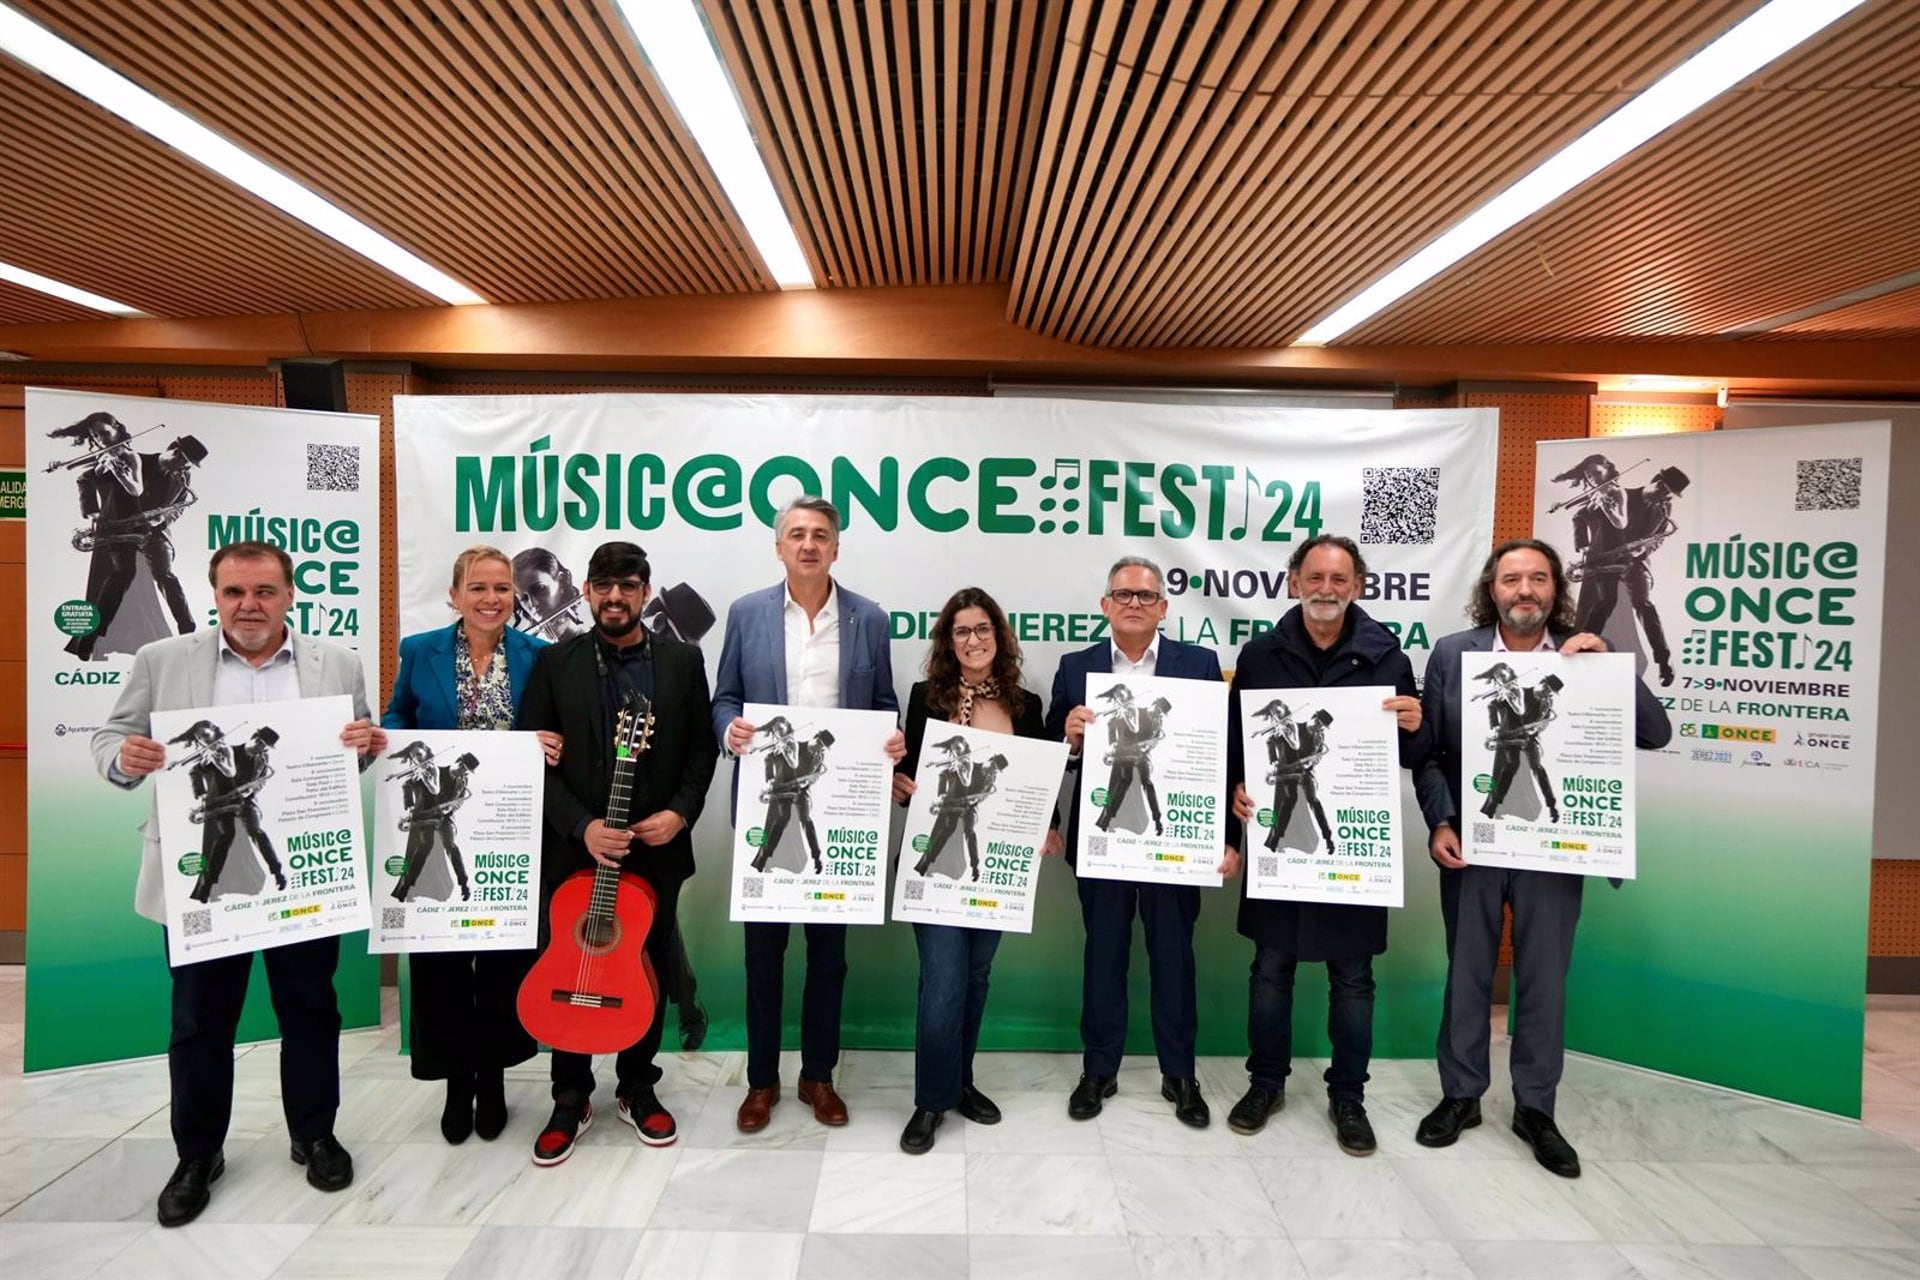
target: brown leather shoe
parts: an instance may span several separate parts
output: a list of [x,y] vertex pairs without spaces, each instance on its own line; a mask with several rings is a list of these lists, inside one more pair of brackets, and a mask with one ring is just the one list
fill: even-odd
[[748,1133],[757,1132],[765,1128],[769,1122],[771,1109],[779,1100],[782,1088],[777,1084],[762,1088],[750,1088],[737,1113],[737,1126],[740,1131]]
[[843,1100],[838,1096],[830,1082],[801,1079],[797,1093],[801,1101],[811,1105],[817,1122],[832,1127],[845,1126],[849,1120],[847,1108]]

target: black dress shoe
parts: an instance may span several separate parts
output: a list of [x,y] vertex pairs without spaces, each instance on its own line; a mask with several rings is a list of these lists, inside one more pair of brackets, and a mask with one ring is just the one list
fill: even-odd
[[306,1142],[296,1139],[291,1142],[291,1157],[294,1163],[306,1166],[306,1181],[316,1189],[327,1192],[343,1190],[351,1184],[353,1179],[352,1158],[330,1134],[321,1138]]
[[1552,1117],[1537,1108],[1517,1107],[1514,1116],[1513,1131],[1530,1145],[1538,1163],[1551,1172],[1564,1178],[1578,1178],[1582,1169],[1577,1154],[1559,1131]]
[[212,1155],[179,1162],[157,1199],[157,1219],[162,1227],[176,1227],[191,1222],[205,1209],[210,1200],[210,1185],[224,1173],[223,1151],[216,1151]]
[[1478,1126],[1481,1122],[1481,1111],[1478,1098],[1443,1098],[1442,1102],[1423,1118],[1416,1132],[1416,1141],[1421,1145],[1433,1148],[1447,1147],[1456,1142],[1463,1130]]
[[1194,1128],[1206,1128],[1210,1123],[1210,1110],[1201,1095],[1197,1080],[1192,1078],[1178,1079],[1162,1076],[1162,1097],[1175,1104],[1175,1115],[1180,1122]]
[[1338,1146],[1349,1155],[1364,1156],[1372,1154],[1377,1148],[1376,1139],[1362,1103],[1354,1099],[1336,1099],[1329,1102],[1329,1113],[1335,1127]]
[[440,1127],[444,1139],[451,1145],[460,1145],[474,1130],[474,1080],[473,1075],[462,1073],[449,1078],[446,1082],[446,1095]]
[[1284,1106],[1284,1088],[1277,1088],[1255,1081],[1230,1111],[1228,1119],[1229,1128],[1236,1134],[1249,1135],[1260,1132],[1269,1117]]
[[998,1124],[1002,1118],[1002,1113],[995,1103],[972,1085],[964,1086],[958,1108],[960,1114],[971,1123],[985,1125]]
[[1103,1099],[1114,1095],[1117,1091],[1117,1081],[1115,1077],[1083,1074],[1070,1096],[1068,1110],[1069,1117],[1078,1120],[1087,1120],[1096,1117],[1103,1110]]
[[504,1072],[500,1069],[477,1071],[475,1078],[473,1116],[473,1132],[482,1139],[490,1142],[499,1137],[506,1127],[508,1116],[504,1087]]
[[943,1121],[944,1113],[925,1109],[915,1109],[899,1140],[900,1148],[908,1154],[917,1155],[930,1151],[934,1145],[936,1131]]
[[703,1006],[696,1001],[681,1008],[679,1019],[679,1031],[682,1050],[689,1053],[698,1051],[703,1044],[709,1029],[709,1017]]

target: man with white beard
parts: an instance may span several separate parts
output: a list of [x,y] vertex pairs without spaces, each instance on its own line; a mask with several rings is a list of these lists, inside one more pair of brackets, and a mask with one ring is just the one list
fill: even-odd
[[[1328,1031],[1333,1059],[1324,1076],[1337,1144],[1350,1155],[1369,1155],[1377,1145],[1362,1102],[1371,1054],[1374,989],[1372,958],[1386,949],[1387,909],[1376,906],[1266,900],[1247,897],[1243,881],[1237,929],[1257,945],[1251,972],[1248,1024],[1250,1086],[1229,1115],[1230,1129],[1244,1135],[1256,1133],[1283,1104],[1285,1080],[1290,1072],[1293,983],[1298,962],[1325,962],[1329,981]],[[1410,663],[1394,635],[1355,604],[1367,572],[1360,549],[1351,539],[1325,533],[1302,543],[1288,563],[1289,592],[1301,601],[1270,630],[1248,642],[1237,657],[1229,701],[1228,764],[1234,819],[1245,825],[1256,810],[1245,783],[1247,766],[1242,739],[1241,692],[1328,687],[1391,686],[1396,692],[1381,704],[1397,717],[1400,765],[1412,769],[1423,763],[1431,747]],[[1238,870],[1243,843],[1227,849],[1225,875]]]

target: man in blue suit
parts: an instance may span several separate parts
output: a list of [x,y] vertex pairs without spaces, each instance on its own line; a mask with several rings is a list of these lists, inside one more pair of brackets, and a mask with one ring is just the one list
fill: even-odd
[[[1074,1119],[1091,1119],[1115,1092],[1128,1022],[1127,974],[1136,909],[1142,921],[1149,958],[1153,1035],[1162,1075],[1162,1094],[1184,1124],[1204,1128],[1211,1118],[1195,1077],[1197,1004],[1193,933],[1200,906],[1200,888],[1186,884],[1146,884],[1081,877],[1077,883],[1086,931],[1082,1007],[1083,1073],[1070,1098],[1068,1112]],[[1111,567],[1101,605],[1109,624],[1110,639],[1064,656],[1054,680],[1047,720],[1049,737],[1069,743],[1071,769],[1080,767],[1087,726],[1097,717],[1083,700],[1088,674],[1133,674],[1218,681],[1222,673],[1213,651],[1162,636],[1158,628],[1168,612],[1160,569],[1144,557],[1126,556]],[[1076,867],[1078,804],[1069,804],[1068,861]]]
[[[776,554],[786,570],[785,582],[741,597],[730,606],[711,712],[716,734],[736,758],[750,750],[756,727],[741,716],[745,702],[899,712],[891,668],[888,617],[878,603],[838,586],[830,573],[839,551],[840,514],[830,500],[805,495],[784,507],[776,520]],[[807,923],[807,976],[803,996],[799,1095],[823,1125],[846,1125],[847,1109],[831,1085],[839,1051],[842,998],[846,975],[845,924]],[[779,1064],[784,958],[791,926],[780,922],[744,924],[747,989],[748,1094],[738,1110],[737,1125],[745,1133],[764,1128],[780,1095]],[[895,765],[905,756],[905,736],[896,730],[885,747]]]
[[[1430,856],[1441,869],[1440,893],[1448,963],[1436,1057],[1444,1097],[1417,1127],[1416,1140],[1427,1147],[1446,1147],[1481,1122],[1480,1097],[1489,1086],[1489,1026],[1492,983],[1499,956],[1504,907],[1512,911],[1514,1023],[1510,1055],[1514,1100],[1513,1131],[1529,1144],[1541,1166],[1562,1177],[1579,1177],[1579,1157],[1554,1124],[1555,1098],[1564,1063],[1565,986],[1586,878],[1578,875],[1471,865],[1461,857],[1462,733],[1483,731],[1465,725],[1461,683],[1463,652],[1606,652],[1606,642],[1590,632],[1575,633],[1574,603],[1558,552],[1546,542],[1519,538],[1496,547],[1484,565],[1467,611],[1475,627],[1439,639],[1429,659],[1423,690],[1423,718],[1433,731],[1433,752],[1415,771],[1419,803],[1430,830]],[[1660,749],[1672,734],[1661,700],[1636,680],[1635,745],[1641,749]]]

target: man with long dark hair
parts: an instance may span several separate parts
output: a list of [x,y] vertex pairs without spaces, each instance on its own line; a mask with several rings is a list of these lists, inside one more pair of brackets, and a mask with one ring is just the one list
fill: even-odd
[[[1419,802],[1430,829],[1429,854],[1441,870],[1440,893],[1449,964],[1436,1051],[1444,1099],[1419,1124],[1415,1139],[1427,1147],[1444,1147],[1481,1122],[1480,1099],[1490,1084],[1489,1046],[1492,982],[1498,960],[1505,908],[1512,908],[1514,1024],[1510,1057],[1515,1103],[1513,1126],[1542,1166],[1563,1177],[1579,1177],[1579,1159],[1554,1122],[1555,1097],[1564,1062],[1565,987],[1585,879],[1581,875],[1469,865],[1461,856],[1462,653],[1471,652],[1606,652],[1606,642],[1590,632],[1574,633],[1573,606],[1560,556],[1552,546],[1536,539],[1516,539],[1494,548],[1474,586],[1467,612],[1475,627],[1441,638],[1430,656],[1422,698],[1425,718],[1433,732],[1433,753],[1415,773]],[[1635,742],[1643,750],[1664,746],[1672,732],[1660,699],[1636,683]]]

